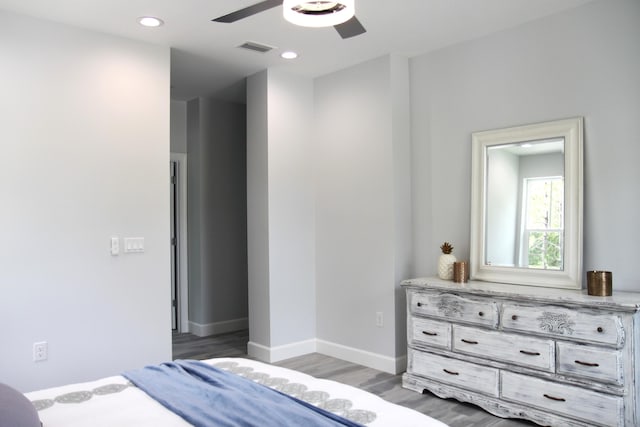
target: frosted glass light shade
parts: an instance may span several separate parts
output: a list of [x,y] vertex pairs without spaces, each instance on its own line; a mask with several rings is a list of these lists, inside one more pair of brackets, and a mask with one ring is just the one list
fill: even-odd
[[334,26],[345,22],[350,19],[355,15],[354,0],[324,1],[284,0],[283,5],[283,15],[286,20],[296,25],[310,27],[323,27]]

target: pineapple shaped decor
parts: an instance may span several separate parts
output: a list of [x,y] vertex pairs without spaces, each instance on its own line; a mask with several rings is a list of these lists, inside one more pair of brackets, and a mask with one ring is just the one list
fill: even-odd
[[453,280],[453,265],[457,258],[452,254],[453,247],[449,242],[444,242],[440,247],[442,253],[439,258],[438,263],[438,275],[440,279],[447,280]]

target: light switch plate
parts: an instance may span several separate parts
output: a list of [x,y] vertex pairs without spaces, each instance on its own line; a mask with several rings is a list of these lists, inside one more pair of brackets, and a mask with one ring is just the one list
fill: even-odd
[[124,237],[124,249],[125,253],[139,253],[144,252],[144,237]]

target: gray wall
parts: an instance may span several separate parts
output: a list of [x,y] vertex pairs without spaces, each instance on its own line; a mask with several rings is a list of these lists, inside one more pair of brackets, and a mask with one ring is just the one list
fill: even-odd
[[[269,361],[316,350],[393,372],[402,369],[406,350],[404,297],[398,282],[409,275],[411,240],[409,101],[409,67],[407,58],[388,56],[311,81],[276,70],[263,71],[249,78],[247,88],[248,112],[248,171],[250,330],[249,354]],[[376,327],[376,312],[383,313],[384,326]]]
[[634,268],[640,225],[636,218],[640,205],[636,183],[640,181],[640,169],[636,166],[640,153],[640,79],[640,24],[640,3],[636,0],[601,0],[557,15],[544,18],[516,28],[415,58],[411,62],[414,231],[414,275],[421,276],[434,274],[439,243],[448,240],[454,244],[458,258],[469,258],[469,239],[471,132],[576,116],[585,116],[585,151],[584,270],[605,269],[614,272],[614,289],[640,291],[640,278]]
[[[0,138],[6,160],[0,171],[2,243],[0,250],[0,380],[24,391],[98,378],[171,358],[169,223],[169,50],[120,38],[0,12],[0,57],[2,61],[2,85]],[[145,253],[111,255],[109,249],[111,236],[126,237],[145,237]],[[39,341],[48,341],[49,360],[36,363],[32,362],[32,345]]]
[[314,338],[316,326],[314,260],[315,252],[313,178],[315,169],[308,167],[313,151],[313,137],[308,134],[313,127],[313,83],[311,79],[292,75],[278,70],[268,70],[268,93],[267,97],[269,116],[268,146],[269,222],[269,270],[271,311],[271,344],[277,347]]
[[249,246],[250,332],[249,354],[267,360],[276,360],[314,351],[313,344],[308,341],[315,338],[316,323],[314,245],[313,131],[313,80],[292,75],[276,70],[266,70],[250,77],[247,85],[248,119],[248,212]]
[[[408,62],[406,58],[388,56],[311,81],[276,70],[268,70],[250,77],[247,85],[248,105],[248,150],[250,337],[250,355],[270,360],[316,350],[395,372],[404,362],[405,345],[404,300],[398,282],[410,272],[410,163]],[[376,327],[376,312],[384,313],[384,326]]]
[[170,113],[171,117],[170,124],[170,151],[173,153],[187,153],[187,103],[184,101],[179,101],[171,100],[170,107]]
[[188,211],[189,267],[189,319],[196,327],[193,333],[218,332],[225,329],[235,321],[242,327],[246,327],[248,293],[247,295],[246,170],[245,105],[204,98],[198,98],[187,102]]
[[269,210],[268,153],[268,74],[266,70],[249,77],[247,81],[247,205],[249,306],[249,324],[250,342],[266,347],[271,347],[271,320],[269,247]]
[[[315,146],[314,166],[316,173],[316,272],[318,320],[317,337],[324,342],[323,351],[371,365],[386,359],[378,368],[393,372],[397,356],[406,353],[404,297],[398,283],[410,274],[410,165],[408,59],[394,56],[386,56],[315,80]],[[383,313],[384,327],[376,327],[376,312]]]

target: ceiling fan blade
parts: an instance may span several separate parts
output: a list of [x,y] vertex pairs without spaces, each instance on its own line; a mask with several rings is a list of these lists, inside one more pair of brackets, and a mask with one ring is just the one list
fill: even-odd
[[255,4],[236,11],[220,17],[211,20],[215,22],[228,23],[232,23],[267,10],[278,6],[282,5],[282,0],[266,0]]
[[362,34],[366,32],[366,30],[357,18],[355,16],[343,23],[334,26],[334,27],[343,39],[350,38]]

